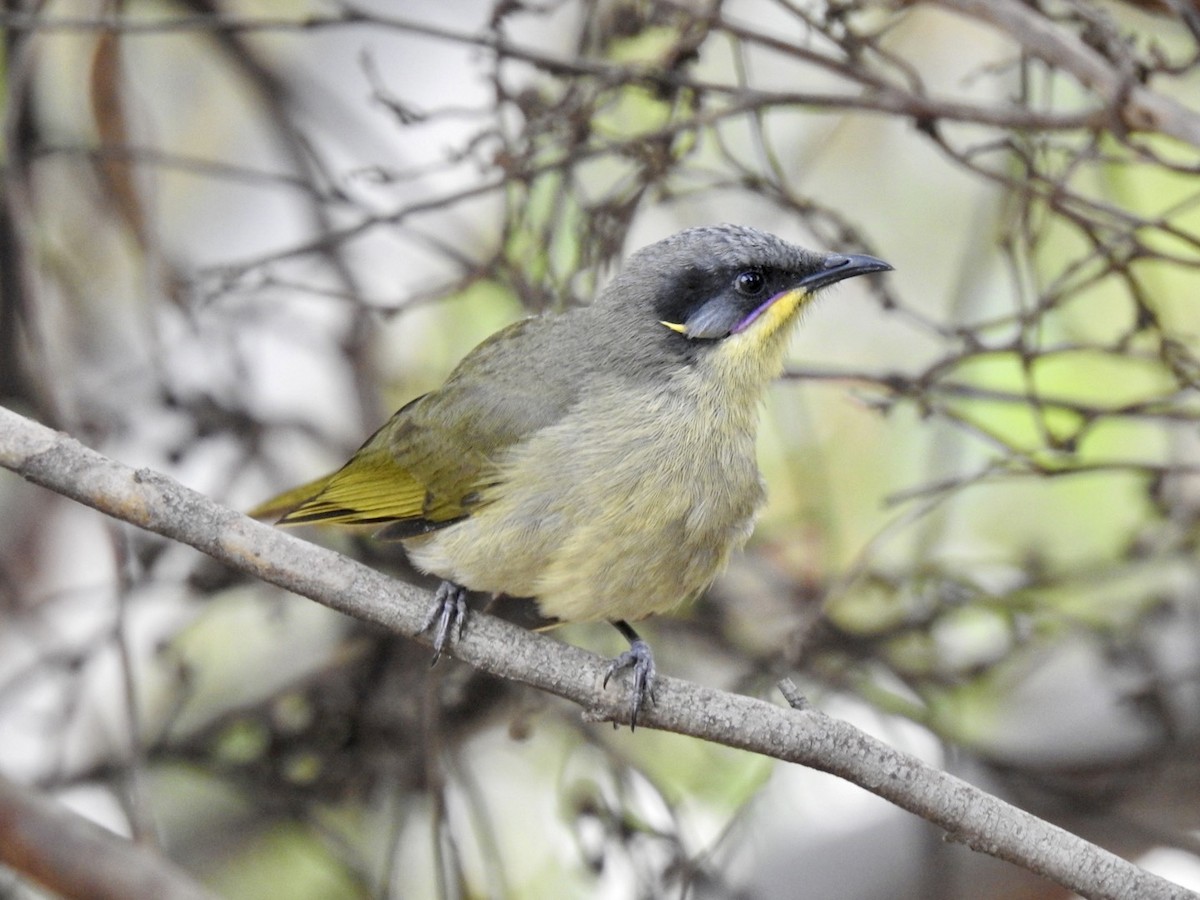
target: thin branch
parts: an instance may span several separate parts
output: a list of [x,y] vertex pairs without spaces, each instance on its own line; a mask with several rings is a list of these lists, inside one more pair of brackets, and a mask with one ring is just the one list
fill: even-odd
[[64,897],[85,900],[214,900],[214,896],[169,861],[146,848],[127,841],[32,790],[0,777],[0,862]]
[[[952,840],[1025,867],[1089,898],[1194,898],[1199,896],[883,743],[842,722],[812,709],[795,710],[661,676],[654,704],[642,713],[641,724],[804,765],[846,779],[945,829]],[[427,644],[423,629],[430,596],[341,555],[245,517],[149,469],[134,470],[0,406],[0,465],[31,481],[126,522],[189,545],[231,567],[307,597],[342,612]],[[607,666],[598,656],[477,612],[452,653],[475,668],[534,687],[579,704],[592,721],[624,721],[628,710],[620,685],[606,692],[600,685]]]
[[1077,36],[1059,27],[1029,5],[1011,0],[933,0],[936,4],[990,24],[1007,33],[1023,51],[1044,61],[1054,69],[1069,72],[1083,85],[1096,93],[1119,115],[1123,126],[1134,131],[1156,131],[1200,147],[1200,115],[1168,97],[1153,91],[1122,72]]
[[[182,31],[206,31],[220,34],[253,31],[294,31],[302,34],[325,28],[374,26],[494,52],[505,59],[525,62],[554,77],[591,77],[611,86],[636,83],[731,97],[739,108],[799,107],[840,113],[847,109],[909,117],[918,121],[945,120],[967,122],[1011,129],[1052,131],[1103,127],[1110,117],[1104,106],[1061,115],[1041,112],[1011,104],[985,105],[926,95],[870,79],[864,89],[862,75],[837,57],[828,57],[721,20],[722,27],[733,36],[778,48],[793,58],[833,71],[857,83],[853,91],[830,93],[747,89],[720,82],[704,81],[676,71],[590,59],[554,55],[486,33],[472,33],[413,19],[348,11],[345,15],[260,19],[193,15],[145,20],[114,16],[80,17],[43,17],[22,13],[0,14],[0,26],[19,31],[114,31],[129,35],[161,34]],[[1174,135],[1174,120],[1160,122],[1160,130]],[[1188,111],[1179,106],[1179,116]]]

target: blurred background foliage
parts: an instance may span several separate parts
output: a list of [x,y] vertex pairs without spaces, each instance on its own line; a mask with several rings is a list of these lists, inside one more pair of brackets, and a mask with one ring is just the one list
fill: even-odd
[[[696,607],[646,625],[664,672],[777,700],[775,681],[791,675],[815,703],[1170,877],[1200,886],[1200,566],[1200,302],[1200,9],[1190,0],[1137,3],[1072,0],[607,0],[399,2],[11,0],[5,5],[3,207],[0,211],[0,393],[4,402],[131,464],[153,466],[241,509],[338,464],[396,407],[440,382],[465,351],[509,320],[587,302],[629,251],[689,225],[734,220],[814,247],[882,255],[897,271],[830,291],[797,333],[788,373],[767,401],[760,454],[772,499],[747,550]],[[428,654],[7,477],[0,483],[0,766],[125,834],[154,843],[225,897],[1056,897],[1037,878],[941,842],[932,828],[832,779],[675,736],[582,725],[577,710]],[[398,549],[361,535],[314,531],[307,536],[414,579]],[[611,655],[620,641],[604,627],[570,626],[556,636]],[[10,872],[5,894],[37,895]]]

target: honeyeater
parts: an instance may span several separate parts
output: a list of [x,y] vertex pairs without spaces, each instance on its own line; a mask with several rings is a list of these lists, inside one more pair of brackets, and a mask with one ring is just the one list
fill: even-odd
[[405,404],[337,471],[269,500],[252,512],[259,517],[280,516],[280,524],[323,523],[381,526],[377,537],[400,540],[414,565],[443,579],[426,627],[434,627],[435,658],[464,628],[468,590],[535,599],[543,616],[563,621],[609,620],[630,640],[630,649],[613,661],[607,675],[632,667],[631,724],[652,692],[655,670],[651,650],[628,623],[671,609],[703,592],[747,538],[764,494],[755,448],[760,401],[768,384],[781,373],[790,328],[818,290],[851,277],[892,268],[873,256],[813,252],[751,227],[716,225],[685,230],[638,251],[590,305],[516,322],[483,341],[460,362],[442,386]]

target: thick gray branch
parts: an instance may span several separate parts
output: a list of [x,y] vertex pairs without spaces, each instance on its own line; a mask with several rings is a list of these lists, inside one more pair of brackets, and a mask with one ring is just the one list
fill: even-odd
[[[808,766],[846,779],[945,829],[952,839],[1045,876],[1085,896],[1116,900],[1200,897],[1142,869],[1121,858],[812,709],[796,710],[660,676],[655,704],[643,710],[638,723]],[[242,516],[154,471],[132,469],[105,457],[62,435],[0,407],[0,464],[34,482],[126,522],[192,546],[231,567],[280,586],[350,615],[427,643],[421,629],[431,597],[416,588],[395,581],[348,558]],[[623,683],[601,689],[606,663],[597,656],[479,613],[473,613],[463,639],[452,647],[455,656],[481,670],[543,690],[581,705],[592,719],[622,720],[627,714]]]

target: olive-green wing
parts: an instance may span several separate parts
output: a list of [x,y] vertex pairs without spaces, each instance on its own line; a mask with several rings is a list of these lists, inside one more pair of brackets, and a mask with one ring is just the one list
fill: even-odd
[[388,536],[401,537],[441,527],[468,515],[479,502],[482,492],[499,478],[496,465],[506,451],[525,437],[559,420],[576,400],[578,386],[564,377],[555,352],[557,323],[550,319],[527,319],[497,333],[469,354],[442,387],[409,403],[376,432],[341,469],[262,504],[251,513],[262,517],[283,514],[279,524],[393,524]]
[[387,522],[423,514],[426,491],[416,476],[402,468],[388,451],[388,433],[423,397],[410,402],[386,424],[367,440],[342,468],[287,491],[257,506],[248,513],[254,518],[277,518],[280,524],[324,523],[329,524],[365,524],[373,522]]

